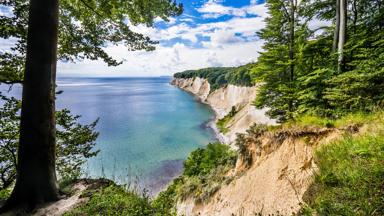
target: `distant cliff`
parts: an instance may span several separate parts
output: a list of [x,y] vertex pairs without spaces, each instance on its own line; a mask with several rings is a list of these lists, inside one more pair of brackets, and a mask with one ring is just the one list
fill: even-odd
[[233,116],[229,117],[223,126],[225,128],[225,132],[219,130],[219,128],[215,127],[214,128],[217,132],[219,140],[228,144],[233,144],[236,138],[236,133],[245,133],[248,128],[255,123],[271,124],[275,124],[275,121],[269,118],[265,115],[266,109],[256,109],[252,104],[257,94],[258,86],[246,87],[248,86],[237,86],[229,84],[212,91],[210,84],[206,79],[198,77],[192,78],[176,78],[172,80],[171,84],[193,94],[201,100],[201,102],[208,104],[216,113],[215,122],[226,117],[232,110]]

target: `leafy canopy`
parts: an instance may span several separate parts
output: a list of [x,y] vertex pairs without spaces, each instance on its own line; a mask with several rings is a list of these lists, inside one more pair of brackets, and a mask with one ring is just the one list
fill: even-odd
[[[141,24],[152,26],[155,18],[159,17],[167,21],[170,16],[180,15],[183,9],[182,5],[172,0],[61,0],[60,5],[58,51],[58,56],[60,60],[67,61],[72,61],[85,59],[96,60],[101,59],[110,66],[116,66],[122,63],[105,52],[104,48],[108,45],[114,45],[123,44],[129,51],[140,50],[145,50],[149,51],[154,50],[156,42],[145,36],[131,30],[130,26]],[[6,39],[10,39],[15,42],[9,51],[0,52],[0,82],[12,83],[21,81],[23,72],[26,52],[26,42],[28,23],[28,18],[29,0],[0,0],[0,6],[5,10],[9,10],[10,14],[0,15],[0,38]]]

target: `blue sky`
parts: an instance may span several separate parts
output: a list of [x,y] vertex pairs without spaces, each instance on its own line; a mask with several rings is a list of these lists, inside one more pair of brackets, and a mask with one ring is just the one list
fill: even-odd
[[[117,67],[107,67],[104,62],[84,60],[75,64],[60,62],[58,66],[58,76],[148,76],[171,75],[182,70],[222,66],[236,66],[257,60],[258,54],[263,43],[255,34],[264,27],[264,19],[268,14],[264,4],[264,0],[179,0],[184,6],[184,12],[181,16],[173,18],[167,23],[158,18],[153,28],[140,25],[130,27],[135,31],[142,33],[160,42],[155,51],[151,52],[138,51],[128,52],[124,46],[109,46],[104,49],[116,59],[124,60],[124,64]],[[5,49],[11,41],[0,40],[0,50]],[[5,10],[0,8],[0,14],[5,14]]]

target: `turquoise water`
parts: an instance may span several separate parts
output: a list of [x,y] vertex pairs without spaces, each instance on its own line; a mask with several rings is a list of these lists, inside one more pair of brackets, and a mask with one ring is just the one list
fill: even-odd
[[193,96],[168,84],[171,78],[165,77],[159,78],[61,78],[58,82],[58,90],[64,91],[57,99],[57,108],[69,108],[73,114],[82,115],[81,122],[88,123],[100,117],[97,129],[100,134],[95,148],[101,150],[98,156],[89,160],[84,168],[86,175],[92,177],[103,177],[111,178],[121,183],[134,183],[138,179],[143,187],[156,192],[173,178],[180,173],[182,168],[182,162],[191,151],[214,140],[214,135],[207,125],[213,116],[213,112],[205,105],[197,102]]
[[[100,134],[95,149],[101,150],[97,157],[89,159],[84,167],[85,177],[106,177],[123,184],[133,184],[144,187],[154,194],[182,172],[182,163],[189,153],[195,149],[215,140],[213,132],[207,125],[214,115],[207,105],[201,104],[191,95],[169,84],[171,78],[166,77],[158,78],[58,78],[58,90],[63,90],[63,94],[57,95],[57,109],[69,108],[72,114],[81,115],[80,122],[88,124],[100,117],[97,129]],[[20,98],[21,92],[21,86],[14,86],[10,94]],[[0,91],[4,93],[9,87],[1,85]]]

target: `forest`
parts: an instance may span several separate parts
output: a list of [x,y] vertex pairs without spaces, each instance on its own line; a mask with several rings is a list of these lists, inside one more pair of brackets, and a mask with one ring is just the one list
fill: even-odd
[[254,65],[252,64],[242,66],[238,67],[229,67],[207,68],[196,70],[190,70],[174,74],[174,78],[189,78],[198,77],[207,79],[211,87],[211,92],[221,87],[231,84],[241,86],[251,86],[254,84],[252,80],[251,74],[250,72]]

